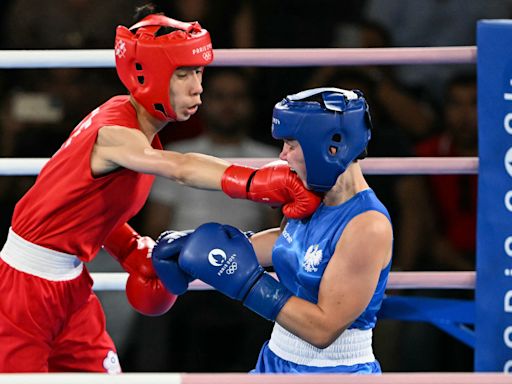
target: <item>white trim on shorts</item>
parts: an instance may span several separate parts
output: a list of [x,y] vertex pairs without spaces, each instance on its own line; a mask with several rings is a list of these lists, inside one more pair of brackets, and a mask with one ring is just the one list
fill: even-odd
[[83,263],[77,256],[49,249],[30,242],[17,235],[10,227],[6,243],[0,252],[0,256],[8,265],[17,270],[23,272],[52,281],[64,281],[71,280],[77,277],[82,273],[83,267]]
[[279,357],[290,362],[303,365],[319,367],[332,367],[341,365],[348,366],[358,364],[370,363],[376,360],[372,349],[372,330],[348,329],[343,332],[331,345],[324,349],[319,349],[303,340],[285,329],[276,322],[268,345],[271,351]]

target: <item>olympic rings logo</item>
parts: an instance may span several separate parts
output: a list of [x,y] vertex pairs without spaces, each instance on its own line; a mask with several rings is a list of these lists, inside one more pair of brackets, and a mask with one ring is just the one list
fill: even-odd
[[237,264],[238,263],[235,262],[231,263],[229,267],[226,270],[226,274],[230,275],[234,273],[237,269]]
[[238,268],[237,262],[235,261],[237,256],[236,254],[233,254],[228,258],[225,252],[222,249],[216,248],[210,251],[208,255],[208,260],[211,265],[215,267],[220,267],[216,274],[221,277],[225,272],[227,275],[231,275],[235,273]]

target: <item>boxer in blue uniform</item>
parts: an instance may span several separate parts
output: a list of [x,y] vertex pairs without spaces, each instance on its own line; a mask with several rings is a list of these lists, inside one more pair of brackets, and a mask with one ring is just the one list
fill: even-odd
[[[192,233],[166,232],[161,235],[153,252],[153,263],[160,278],[173,294],[184,294],[191,279],[199,278],[233,299],[239,300],[252,310],[275,323],[270,340],[263,345],[254,373],[330,373],[339,372],[361,374],[382,372],[372,350],[372,331],[376,323],[376,314],[381,305],[391,264],[393,235],[389,214],[364,179],[358,160],[366,157],[366,148],[371,135],[371,122],[367,103],[360,92],[331,88],[318,88],[288,96],[274,107],[272,125],[273,137],[285,141],[279,158],[287,162],[310,189],[323,194],[322,203],[310,218],[301,220],[286,219],[279,228],[266,230],[250,237],[231,226],[212,223],[202,225]],[[263,267],[274,266],[279,282],[266,272]]]

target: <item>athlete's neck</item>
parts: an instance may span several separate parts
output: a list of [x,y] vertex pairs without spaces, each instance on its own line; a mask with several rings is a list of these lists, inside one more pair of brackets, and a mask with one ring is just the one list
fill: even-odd
[[155,118],[130,96],[130,101],[136,111],[140,129],[145,135],[150,143],[152,142],[155,136],[167,123],[167,122]]
[[370,188],[363,176],[359,163],[356,162],[351,164],[344,173],[339,176],[336,183],[325,195],[323,199],[323,203],[328,206],[334,206],[339,205],[347,201],[356,194],[364,190]]

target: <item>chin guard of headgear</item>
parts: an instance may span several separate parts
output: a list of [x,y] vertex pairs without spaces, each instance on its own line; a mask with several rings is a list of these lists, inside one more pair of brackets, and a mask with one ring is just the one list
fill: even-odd
[[336,182],[338,177],[366,148],[371,136],[371,121],[367,102],[360,91],[351,91],[335,88],[316,88],[290,95],[274,106],[272,124],[272,134],[275,139],[291,139],[296,140],[300,143],[304,156],[306,168],[308,186],[315,191],[329,191]]
[[[201,67],[210,64],[213,60],[212,46],[209,33],[196,22],[188,23],[175,20],[162,15],[151,14],[129,28],[118,26],[116,31],[115,52],[116,68],[119,78],[135,99],[140,104],[153,116],[159,120],[166,121],[176,120],[176,114],[171,105],[169,97],[169,89],[171,76],[178,67]],[[161,27],[170,27],[176,29],[168,34],[156,36]]]

